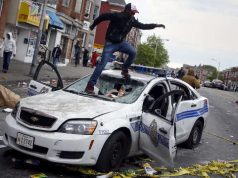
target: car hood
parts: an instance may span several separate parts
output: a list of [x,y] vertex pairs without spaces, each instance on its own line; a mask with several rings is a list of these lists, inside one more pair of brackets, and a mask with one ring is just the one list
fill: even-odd
[[118,110],[123,108],[127,104],[118,103],[110,101],[107,101],[96,98],[85,96],[78,95],[66,92],[62,90],[58,91],[57,91],[45,94],[42,94],[26,98],[21,100],[21,107],[25,107],[28,108],[56,117],[61,120],[66,120],[72,118],[89,118],[87,119],[93,118],[100,115]]

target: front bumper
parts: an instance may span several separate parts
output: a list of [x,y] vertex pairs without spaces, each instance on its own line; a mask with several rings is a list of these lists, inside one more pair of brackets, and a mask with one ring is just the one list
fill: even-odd
[[[33,130],[21,125],[10,115],[8,115],[5,120],[4,133],[3,142],[8,146],[16,150],[24,153],[30,155],[53,162],[66,164],[81,165],[95,165],[96,163],[102,148],[109,135],[82,135],[70,134],[55,132],[45,132],[37,130]],[[26,148],[19,145],[16,142],[17,133],[20,133],[34,137],[34,144],[33,149]],[[93,147],[89,148],[93,141]]]

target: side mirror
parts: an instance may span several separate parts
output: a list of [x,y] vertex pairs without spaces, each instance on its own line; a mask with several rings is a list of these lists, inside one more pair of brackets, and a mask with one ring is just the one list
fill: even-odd
[[148,95],[145,97],[145,98],[142,108],[142,110],[143,112],[147,112],[151,105],[155,100],[152,96]]

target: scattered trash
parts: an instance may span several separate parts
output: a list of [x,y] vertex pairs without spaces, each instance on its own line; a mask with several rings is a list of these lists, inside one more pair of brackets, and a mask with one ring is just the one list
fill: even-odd
[[10,113],[14,110],[10,108],[6,108],[2,110],[3,112]]
[[38,160],[32,160],[30,159],[24,160],[13,158],[12,159],[13,163],[18,164],[16,165],[28,164],[36,166],[39,166],[40,165],[40,161]]
[[231,138],[235,137],[231,135],[230,135]]
[[108,178],[112,177],[113,173],[114,172],[110,172],[104,175],[101,175],[95,177],[97,178]]
[[25,82],[19,82],[18,85],[18,87],[27,87],[27,83]]
[[157,173],[157,171],[152,168],[149,163],[144,163],[146,164],[143,164],[144,169],[147,175],[152,175]]
[[1,85],[0,86],[0,107],[5,107],[14,108],[17,102],[20,100],[20,96],[10,90],[5,87]]
[[41,174],[35,174],[30,176],[30,178],[47,178],[47,176],[43,173],[39,173]]

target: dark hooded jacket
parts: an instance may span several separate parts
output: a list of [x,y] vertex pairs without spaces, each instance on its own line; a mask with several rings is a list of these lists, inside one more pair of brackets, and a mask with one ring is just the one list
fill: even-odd
[[106,13],[101,15],[97,18],[95,19],[93,23],[90,27],[92,29],[96,26],[103,21],[110,21],[106,34],[106,40],[115,43],[119,43],[123,41],[132,28],[133,27],[146,30],[153,29],[156,27],[156,24],[145,24],[141,23],[137,20],[136,20],[134,16],[132,16],[127,13],[123,11],[123,12],[110,13]]

